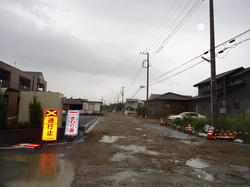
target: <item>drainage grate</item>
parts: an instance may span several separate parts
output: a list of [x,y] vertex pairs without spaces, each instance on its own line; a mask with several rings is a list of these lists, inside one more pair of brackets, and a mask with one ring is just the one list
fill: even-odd
[[220,174],[215,174],[214,177],[219,180],[226,183],[235,184],[247,184],[248,182],[248,180],[239,176],[233,175],[234,174],[230,174],[218,173]]

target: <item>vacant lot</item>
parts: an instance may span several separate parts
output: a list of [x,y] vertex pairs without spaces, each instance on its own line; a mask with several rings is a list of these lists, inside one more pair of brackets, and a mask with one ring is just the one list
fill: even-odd
[[75,174],[71,186],[89,186],[93,187],[104,186],[130,186],[134,187],[141,186],[234,186],[250,186],[250,149],[249,145],[237,144],[223,140],[207,140],[203,138],[185,134],[149,121],[114,113],[109,113],[108,116],[103,116],[91,132],[87,134],[85,141],[75,145],[70,153],[65,156],[65,158],[73,161]]

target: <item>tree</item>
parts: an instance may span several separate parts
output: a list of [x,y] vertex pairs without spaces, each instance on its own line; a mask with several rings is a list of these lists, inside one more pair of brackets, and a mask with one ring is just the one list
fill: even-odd
[[2,93],[0,91],[0,129],[4,129],[7,128],[8,111],[7,110],[7,103],[6,99]]
[[33,96],[33,98],[31,102],[29,104],[29,122],[32,127],[37,128],[38,128],[42,126],[43,114],[43,113],[40,101],[36,100],[39,98],[37,96]]
[[142,117],[145,117],[147,110],[146,106],[138,106],[137,111],[136,109],[137,113],[138,116],[142,115]]

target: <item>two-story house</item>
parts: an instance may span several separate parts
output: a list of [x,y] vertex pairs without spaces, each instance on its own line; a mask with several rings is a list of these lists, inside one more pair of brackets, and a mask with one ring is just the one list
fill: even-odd
[[[250,112],[250,93],[249,95],[250,89],[250,68],[245,68],[241,67],[216,75],[217,87],[217,111],[222,114],[227,114],[227,116],[232,117],[236,115],[244,114]],[[194,105],[195,107],[195,111],[204,114],[208,115],[210,118],[211,112],[211,93],[210,78],[202,81],[194,85],[194,87],[198,87],[198,95],[193,98]]]
[[20,92],[23,91],[39,91],[46,92],[47,87],[47,83],[44,79],[42,72],[27,72],[20,70],[1,61],[0,62],[0,90],[2,94],[4,94],[7,100],[8,111],[8,115],[12,116],[16,115],[18,111],[18,107],[20,99]]
[[125,108],[127,110],[135,110],[140,107],[144,106],[144,102],[138,99],[126,99]]

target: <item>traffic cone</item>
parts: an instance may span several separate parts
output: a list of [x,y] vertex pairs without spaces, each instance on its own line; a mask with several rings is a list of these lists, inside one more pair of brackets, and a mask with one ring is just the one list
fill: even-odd
[[186,128],[187,129],[187,133],[191,133],[192,135],[192,128],[190,124],[190,122]]
[[164,123],[162,117],[160,119],[160,125],[164,125]]
[[212,133],[211,127],[209,125],[208,129],[207,140],[214,140]]

